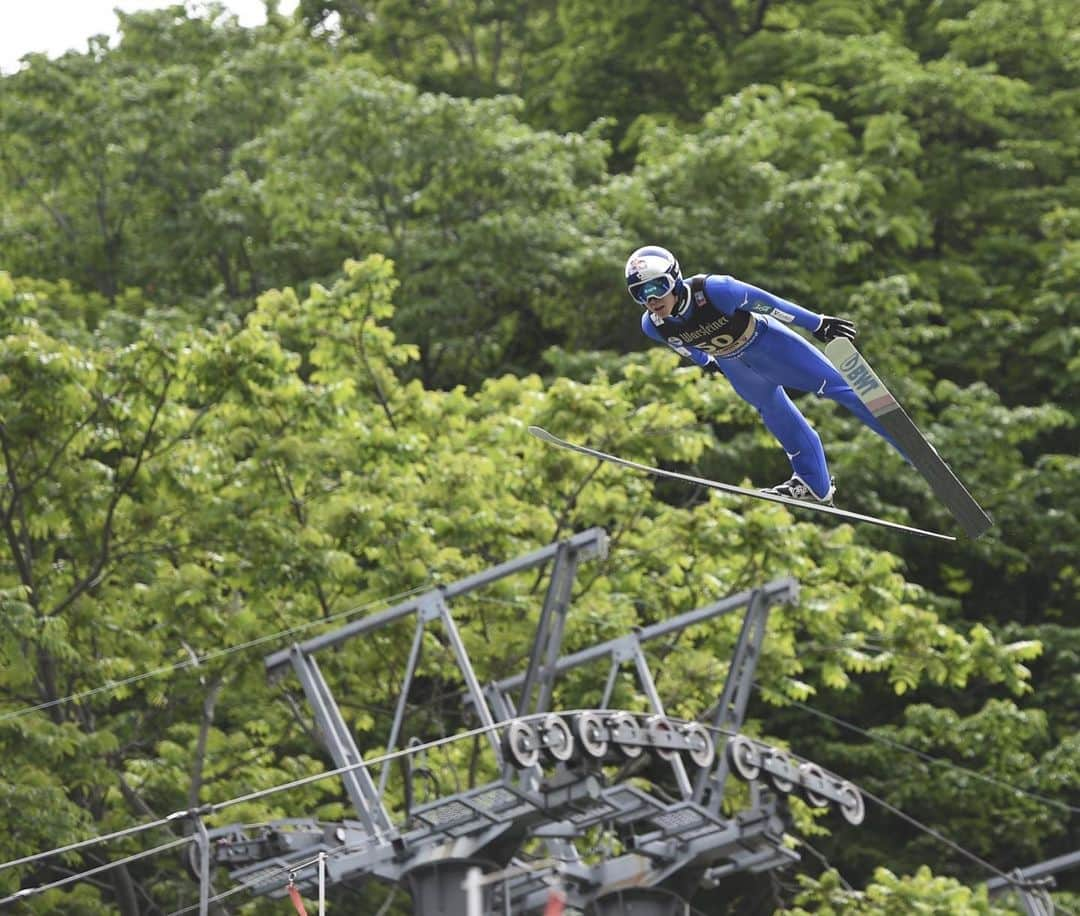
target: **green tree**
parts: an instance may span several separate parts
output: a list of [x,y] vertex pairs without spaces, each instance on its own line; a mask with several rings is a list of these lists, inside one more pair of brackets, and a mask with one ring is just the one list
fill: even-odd
[[250,177],[238,170],[233,156],[240,146],[283,117],[291,103],[294,87],[325,56],[313,42],[298,39],[278,19],[255,31],[242,28],[220,8],[211,8],[207,18],[189,17],[182,6],[159,11],[120,14],[121,41],[114,50],[102,46],[87,54],[69,53],[54,61],[37,54],[20,72],[5,78],[0,105],[0,184],[5,191],[0,209],[0,249],[5,267],[14,273],[68,280],[113,298],[132,285],[165,299],[182,291],[204,296],[219,284],[227,296],[252,295],[265,287],[264,266],[253,262],[251,248],[268,231],[251,218],[254,208],[245,192]]
[[300,0],[296,14],[315,35],[329,33],[345,38],[348,47],[370,55],[389,76],[413,84],[421,90],[477,98],[500,94],[529,95],[541,88],[537,83],[534,56],[556,39],[553,27],[558,4],[548,0],[539,3],[520,0],[444,0],[416,5],[394,0]]
[[929,916],[1002,916],[1016,912],[1012,908],[995,905],[988,900],[985,889],[974,891],[953,879],[935,876],[925,865],[912,876],[899,876],[886,868],[877,869],[872,882],[862,891],[845,886],[835,871],[826,872],[820,879],[811,879],[800,876],[801,892],[796,898],[794,907],[782,911],[791,916],[807,916],[812,913],[822,916],[872,916],[904,916],[913,912],[925,913]]
[[393,325],[403,340],[420,345],[420,375],[428,386],[475,382],[493,371],[529,367],[555,333],[549,314],[552,304],[566,300],[589,268],[610,253],[611,219],[593,205],[593,189],[604,177],[606,145],[598,138],[533,131],[518,119],[519,104],[508,98],[473,101],[417,92],[412,86],[349,67],[313,75],[295,115],[250,148],[250,155],[266,165],[258,193],[273,239],[258,259],[275,265],[280,278],[326,276],[350,253],[380,251],[395,260],[402,289]]

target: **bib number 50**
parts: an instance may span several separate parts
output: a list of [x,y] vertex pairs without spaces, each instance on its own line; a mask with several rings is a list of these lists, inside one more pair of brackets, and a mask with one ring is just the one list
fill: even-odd
[[710,355],[721,353],[730,348],[736,338],[729,334],[722,334],[712,338],[707,342],[698,345],[699,349]]

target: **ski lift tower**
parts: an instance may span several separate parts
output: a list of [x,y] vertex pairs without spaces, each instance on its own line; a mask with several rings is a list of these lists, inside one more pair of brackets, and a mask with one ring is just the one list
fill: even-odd
[[[560,651],[578,565],[607,555],[607,532],[595,527],[266,657],[270,677],[297,675],[322,739],[357,818],[333,824],[300,817],[253,828],[235,825],[209,830],[193,848],[191,868],[206,881],[208,863],[227,868],[232,880],[257,893],[279,898],[296,888],[309,895],[338,883],[372,880],[408,889],[416,916],[460,916],[476,906],[484,914],[542,914],[552,885],[560,884],[568,906],[594,916],[667,916],[684,912],[689,895],[739,872],[762,872],[797,861],[798,855],[784,845],[784,796],[799,791],[812,806],[833,806],[854,826],[864,819],[863,799],[855,786],[808,761],[798,765],[788,753],[740,734],[771,607],[797,598],[797,582],[783,578],[569,655]],[[405,733],[410,693],[417,675],[425,632],[436,627],[456,663],[465,702],[479,726],[444,741],[485,735],[494,779],[413,805],[421,781],[430,775],[413,761],[419,752]],[[386,803],[389,768],[385,759],[376,778],[315,658],[408,617],[414,621],[414,633],[385,747],[404,762],[404,810],[392,811]],[[510,575],[551,567],[527,667],[515,676],[483,682],[470,661],[451,602]],[[744,616],[719,701],[692,722],[667,716],[644,648],[652,641],[675,639],[683,630],[738,611]],[[609,666],[604,689],[588,709],[552,710],[555,680],[573,669],[604,662]],[[620,672],[631,667],[648,711],[611,708]],[[726,782],[732,773],[747,782],[749,801],[733,815],[722,810]]]

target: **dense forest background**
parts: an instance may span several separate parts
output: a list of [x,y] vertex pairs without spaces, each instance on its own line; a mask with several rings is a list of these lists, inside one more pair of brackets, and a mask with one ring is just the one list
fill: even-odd
[[[1080,7],[1068,0],[622,0],[301,1],[296,13],[247,30],[216,6],[121,15],[122,41],[53,59],[32,55],[0,85],[0,863],[311,774],[330,765],[290,698],[296,683],[266,681],[263,654],[425,587],[454,580],[595,524],[611,532],[612,552],[579,579],[565,643],[573,650],[786,574],[801,582],[800,602],[773,612],[748,728],[851,779],[944,839],[876,804],[858,830],[802,812],[792,833],[803,862],[728,899],[695,900],[704,912],[993,913],[1018,911],[1015,898],[988,898],[983,883],[995,873],[1080,849],[1080,426]],[[626,254],[649,241],[675,249],[687,272],[729,273],[817,310],[855,318],[862,350],[997,521],[989,536],[948,546],[659,483],[545,448],[525,434],[531,422],[628,457],[734,483],[773,484],[787,476],[785,457],[730,387],[647,345],[621,278]],[[798,399],[826,443],[844,507],[955,531],[924,483],[876,438],[826,401]],[[164,853],[25,899],[14,913],[169,913],[198,899],[178,855]],[[348,649],[325,666],[365,754],[382,748],[412,631]],[[522,669],[542,590],[532,578],[464,609],[469,650],[483,679]],[[737,629],[722,620],[666,647],[660,689],[671,713],[694,715],[716,700]],[[41,885],[179,836],[181,827],[0,871],[0,894]],[[329,779],[229,809],[210,823],[349,816],[339,784]],[[463,727],[459,688],[432,642],[428,690],[409,728],[428,737]],[[408,902],[377,885],[340,892],[341,912],[409,913]],[[564,684],[558,705],[573,709],[596,702],[595,681]],[[1080,913],[1080,875],[1059,875],[1058,911]],[[476,774],[468,758],[435,760],[446,786]],[[283,912],[240,895],[219,903],[219,913]]]

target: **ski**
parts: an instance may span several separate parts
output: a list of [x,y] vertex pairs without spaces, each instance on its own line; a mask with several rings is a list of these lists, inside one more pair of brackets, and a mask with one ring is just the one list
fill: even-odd
[[825,354],[875,417],[901,447],[913,465],[925,479],[936,496],[954,517],[969,537],[977,538],[994,525],[993,521],[925,437],[849,339],[837,338],[825,345]]
[[586,446],[566,441],[538,426],[529,426],[528,430],[535,437],[549,444],[620,466],[640,471],[655,476],[663,477],[703,486],[732,494],[779,503],[799,509],[804,509],[927,537],[948,541],[956,541],[954,536],[905,525],[831,506],[804,501],[667,470],[629,460]]

